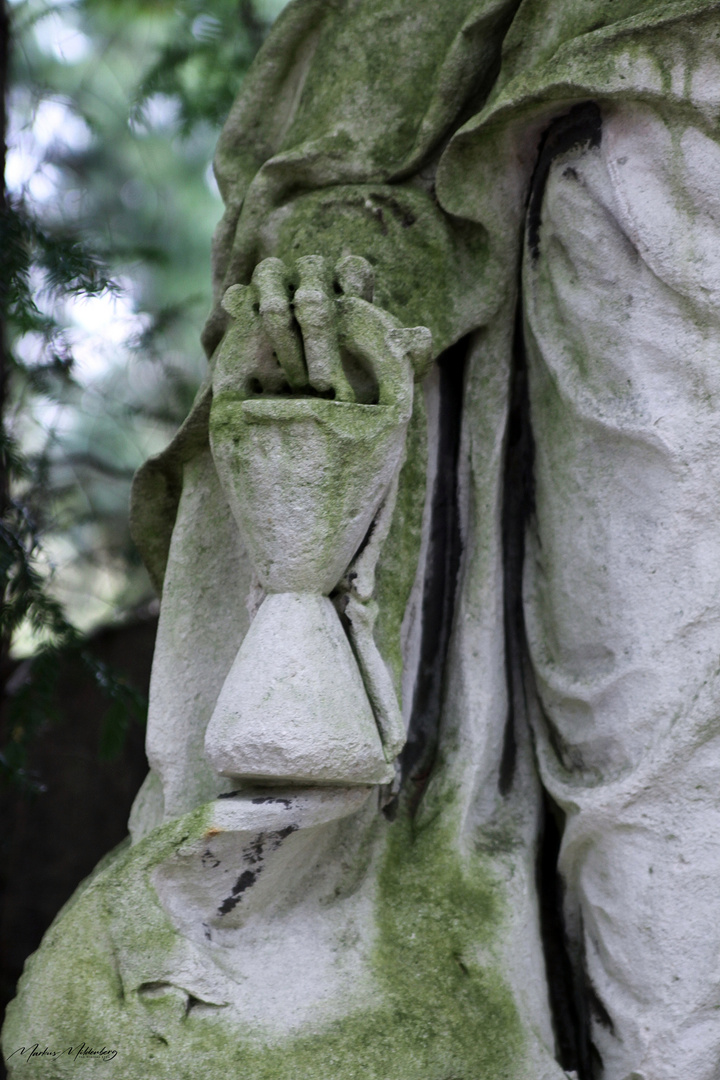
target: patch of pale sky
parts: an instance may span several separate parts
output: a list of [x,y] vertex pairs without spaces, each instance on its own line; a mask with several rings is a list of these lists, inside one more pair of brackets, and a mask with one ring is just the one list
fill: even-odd
[[212,41],[218,37],[222,29],[220,21],[216,18],[208,14],[204,13],[197,16],[194,20],[191,27],[191,31],[196,40],[203,41]]
[[92,134],[86,122],[72,108],[69,103],[58,98],[44,98],[38,104],[32,122],[32,133],[39,147],[45,152],[55,147],[62,147],[76,152],[86,149],[92,140]]
[[220,199],[221,197],[220,191],[216,180],[212,161],[210,161],[205,169],[204,178],[207,186],[214,196]]
[[[52,10],[37,22],[34,28],[35,39],[41,51],[62,63],[73,64],[82,61],[90,52],[92,45],[91,39],[71,22],[72,13],[67,11]],[[55,5],[55,7],[63,7],[66,5]]]
[[121,277],[116,282],[120,288],[120,292],[106,292],[94,297],[71,297],[64,303],[66,314],[71,324],[68,335],[70,339],[75,359],[74,377],[82,385],[88,385],[94,380],[102,376],[122,358],[127,359],[124,346],[129,339],[136,337],[147,328],[151,320],[149,315],[135,311],[132,296],[132,284]]
[[42,445],[46,444],[49,437],[55,439],[71,433],[75,429],[77,421],[73,406],[62,403],[52,401],[48,398],[38,397],[34,403],[29,420],[37,429],[36,437]]
[[5,177],[6,184],[10,192],[19,195],[24,192],[30,180],[39,168],[42,158],[42,154],[30,129],[22,131],[13,130],[11,113],[11,122],[8,137],[8,149],[6,162]]
[[[12,194],[29,196],[35,203],[46,206],[60,197],[61,172],[46,159],[54,148],[81,151],[90,145],[92,132],[70,103],[56,97],[34,101],[27,91],[17,90],[10,97],[6,183]],[[85,388],[80,409],[97,416],[99,388],[112,369],[130,359],[125,343],[146,328],[150,317],[134,311],[131,281],[120,281],[121,292],[67,299],[63,306],[75,362],[74,378]],[[59,534],[46,537],[45,573],[56,578],[55,590],[65,602],[71,619],[84,631],[107,620],[113,613],[115,596],[124,582],[124,569],[79,567],[75,544]],[[93,42],[77,26],[73,0],[53,0],[42,17],[37,20],[33,31],[39,49],[63,64],[75,64],[88,57]],[[71,434],[78,422],[78,406],[61,404],[40,397],[17,420],[23,428],[22,441],[28,452],[39,451],[47,442]],[[140,118],[129,123],[134,133],[142,136],[153,130],[170,133],[178,118],[179,104],[167,95],[155,94],[146,101]],[[166,440],[165,434],[150,425],[133,432],[141,458],[157,452]],[[31,365],[42,353],[40,336],[29,335],[15,346],[23,359]],[[280,13],[288,0],[255,0],[259,14],[271,23]],[[33,653],[39,641],[25,626],[13,646],[17,656]],[[192,26],[197,37],[211,36],[214,28],[200,16]],[[73,189],[63,195],[68,213],[78,208],[82,195]],[[205,180],[211,192],[220,197],[211,164],[207,165]],[[128,203],[148,195],[136,186],[124,193]],[[42,281],[37,281],[36,299],[41,310],[48,308],[42,293]],[[142,372],[134,370],[133,381],[142,381]],[[144,373],[149,380],[157,379],[156,371]],[[8,0],[13,7],[28,0]],[[107,415],[105,424],[115,422]]]
[[50,203],[57,194],[60,175],[58,168],[44,161],[29,179],[26,186],[27,191],[34,201],[38,203]]
[[8,188],[14,194],[28,194],[38,203],[47,203],[56,196],[60,180],[60,172],[55,166],[45,160],[50,151],[56,148],[74,151],[84,150],[91,142],[92,134],[84,120],[75,113],[68,103],[56,98],[46,98],[37,103],[29,120],[30,104],[26,95],[12,95],[10,99],[9,117],[8,150],[5,175]]
[[134,135],[143,135],[153,131],[161,131],[166,132],[173,129],[176,125],[180,114],[180,101],[175,97],[158,92],[149,96],[142,104],[139,116],[131,116],[128,122]]

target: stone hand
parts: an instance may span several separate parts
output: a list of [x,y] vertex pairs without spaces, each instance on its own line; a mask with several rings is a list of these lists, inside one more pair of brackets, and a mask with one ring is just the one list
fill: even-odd
[[334,265],[318,255],[299,258],[292,268],[278,258],[267,258],[256,266],[250,286],[234,285],[226,291],[222,305],[234,319],[218,350],[214,380],[215,392],[234,391],[242,396],[269,395],[317,396],[348,402],[389,404],[397,400],[409,361],[416,378],[424,376],[432,358],[430,332],[422,327],[402,328],[390,314],[372,303],[373,269],[361,256],[345,256]]

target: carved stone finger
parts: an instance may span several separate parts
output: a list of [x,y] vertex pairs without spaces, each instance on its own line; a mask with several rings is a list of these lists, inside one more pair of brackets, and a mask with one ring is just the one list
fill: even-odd
[[291,305],[289,274],[286,264],[279,258],[267,258],[257,265],[253,274],[252,282],[257,291],[259,310],[265,333],[280,366],[283,370],[288,383],[293,388],[300,389],[308,384],[308,375],[304,360],[302,343]]
[[297,267],[299,283],[294,300],[295,315],[302,329],[309,384],[320,393],[334,390],[337,400],[355,402],[355,394],[343,370],[338,339],[338,332],[331,273],[325,260],[318,256],[307,256],[297,260]]
[[341,299],[339,306],[342,313],[339,339],[346,350],[363,361],[377,382],[379,394],[379,404],[397,407],[401,413],[410,412],[412,406],[413,384],[413,373],[403,331],[389,313],[356,297],[348,296]]
[[390,332],[390,341],[404,352],[412,366],[416,381],[424,379],[429,372],[433,362],[432,335],[429,329],[423,326],[396,329]]
[[284,373],[274,358],[271,344],[265,333],[260,316],[256,290],[253,286],[234,285],[227,290],[223,298],[222,307],[231,315],[232,320],[217,350],[213,380],[214,393],[233,390],[247,395],[258,389],[268,393],[279,393],[285,382]]
[[344,295],[356,296],[369,302],[373,301],[374,287],[374,269],[368,261],[360,256],[348,255],[339,260],[335,267],[335,277]]

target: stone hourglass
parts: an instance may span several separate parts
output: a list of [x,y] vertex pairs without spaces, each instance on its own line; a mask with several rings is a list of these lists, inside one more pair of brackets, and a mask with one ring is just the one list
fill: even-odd
[[[260,265],[259,273],[273,274],[293,297],[287,310],[297,313],[305,341],[317,329],[321,338],[331,318],[342,365],[317,377],[318,367],[283,372],[264,330],[257,286],[234,286],[225,294],[224,307],[234,320],[219,350],[213,384],[210,441],[218,474],[265,595],[223,685],[206,734],[206,754],[219,773],[250,782],[313,785],[372,785],[390,782],[400,744],[383,743],[358,663],[331,597],[366,538],[401,464],[407,425],[412,411],[414,373],[430,355],[430,333],[423,328],[401,329],[393,318],[367,301],[368,264],[350,256],[336,265],[331,294],[324,259],[299,259],[300,286],[293,292],[285,265],[275,258]],[[281,315],[282,303],[270,315]],[[299,342],[299,329],[289,328]]]

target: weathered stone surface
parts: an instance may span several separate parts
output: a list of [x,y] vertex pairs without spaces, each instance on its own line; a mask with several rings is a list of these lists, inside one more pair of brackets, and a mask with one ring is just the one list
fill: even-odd
[[[314,1080],[334,1074],[421,1078],[469,1068],[487,1077],[555,1075],[540,1069],[525,1036],[497,949],[513,931],[502,905],[503,888],[487,858],[459,859],[446,818],[435,816],[414,840],[407,818],[390,825],[378,814],[375,799],[347,822],[311,823],[301,796],[288,792],[279,812],[268,795],[253,795],[259,807],[253,833],[238,832],[228,800],[168,823],[134,847],[117,852],[67,908],[28,967],[21,994],[10,1011],[5,1037],[8,1047],[25,1045],[28,1022],[39,1044],[62,1049],[83,1040],[88,1046],[118,1050],[113,1061],[60,1057],[23,1059],[13,1067],[32,1076],[110,1075],[124,1077],[210,1078],[225,1069],[241,1076]],[[228,878],[228,928],[218,927],[220,903],[211,928],[202,927],[201,902],[225,863],[246,852]],[[173,879],[173,863],[198,861],[203,888],[194,890],[186,872]],[[258,870],[259,907],[253,908],[252,888],[243,888],[243,874]],[[288,846],[300,838],[308,825],[304,848],[293,853]],[[221,940],[208,948],[206,929]]]
[[268,783],[329,784],[374,784],[391,782],[395,773],[391,764],[386,761],[376,723],[357,665],[335,609],[326,597],[309,593],[275,593],[264,599],[221,690],[205,739],[205,751],[210,762],[221,775]]
[[[203,1078],[227,1071],[251,1080],[507,1078],[541,1080],[579,1072],[609,1080],[715,1080],[720,1053],[717,878],[716,470],[717,118],[720,113],[719,9],[713,1],[557,3],[302,0],[287,7],[227,122],[215,165],[227,209],[214,243],[215,307],[204,333],[213,375],[168,453],[145,467],[138,480],[137,532],[164,593],[148,733],[152,776],[136,805],[133,846],[116,854],[62,915],[30,966],[7,1024],[6,1053],[32,1038],[60,1048],[77,1038],[118,1046],[105,1075]],[[541,780],[560,822],[566,926],[536,885],[542,833]],[[305,705],[306,745],[270,767],[270,750],[289,747],[287,715],[328,691],[328,708]],[[408,724],[399,789],[382,770],[400,747],[399,716]],[[21,1061],[46,1078],[70,1074],[66,1059]],[[286,437],[279,423],[304,416],[313,439]],[[425,374],[428,337],[437,367],[414,391],[408,365]],[[251,412],[268,441],[260,452],[242,426]],[[343,459],[329,431],[358,441]],[[394,412],[387,445],[379,443],[384,408]],[[303,694],[286,689],[296,663]],[[276,699],[263,726],[263,698]],[[322,648],[307,645],[322,624]]]

